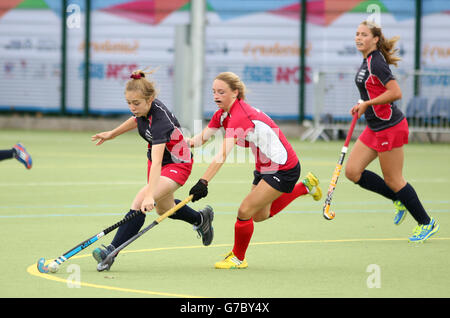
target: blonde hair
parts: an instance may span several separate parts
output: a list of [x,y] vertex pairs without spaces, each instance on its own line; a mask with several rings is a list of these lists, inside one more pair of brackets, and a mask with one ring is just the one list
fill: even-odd
[[223,72],[218,75],[217,75],[215,79],[221,80],[228,84],[228,85],[232,91],[237,90],[238,90],[237,100],[238,99],[246,100],[245,99],[245,95],[246,89],[245,85],[241,80],[238,75],[232,72]]
[[137,70],[133,71],[130,77],[131,79],[126,83],[125,90],[128,91],[137,91],[141,92],[142,96],[147,100],[156,98],[157,94],[157,90],[156,90],[154,82],[151,81],[146,78],[146,74],[150,75],[156,71],[156,69],[146,72],[144,68],[144,70]]
[[399,36],[395,36],[389,39],[386,39],[383,34],[380,26],[378,26],[375,22],[365,20],[360,24],[368,27],[374,37],[378,37],[379,39],[377,43],[377,49],[381,52],[385,59],[388,64],[392,64],[398,67],[398,61],[401,61],[401,58],[394,55],[399,51],[395,46],[397,42],[400,38]]

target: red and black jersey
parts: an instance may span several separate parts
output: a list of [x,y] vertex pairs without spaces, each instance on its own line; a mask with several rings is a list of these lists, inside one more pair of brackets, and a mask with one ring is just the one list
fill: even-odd
[[228,113],[221,109],[216,111],[208,125],[211,128],[225,128],[225,138],[234,138],[237,145],[243,147],[250,147],[255,157],[255,165],[257,171],[264,173],[291,169],[296,166],[299,161],[297,155],[284,135],[274,121],[263,112],[246,104],[243,100],[237,99],[232,106]]
[[189,147],[183,137],[179,122],[169,109],[159,100],[155,99],[152,103],[150,110],[147,116],[140,117],[136,117],[138,131],[141,137],[148,142],[148,158],[151,162],[151,149],[152,145],[166,143],[162,165],[174,163],[181,163],[192,162],[192,154]]
[[[356,85],[360,93],[361,99],[365,101],[375,98],[386,91],[385,85],[391,80],[395,79],[384,57],[380,51],[376,50],[370,53],[363,61],[356,75],[355,80]],[[369,128],[376,132],[393,126],[399,123],[404,117],[404,116],[400,109],[393,102],[389,104],[375,105],[369,106],[364,114]]]

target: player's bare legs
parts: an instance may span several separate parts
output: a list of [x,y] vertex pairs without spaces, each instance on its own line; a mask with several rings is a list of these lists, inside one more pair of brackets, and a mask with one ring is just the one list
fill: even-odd
[[365,169],[378,155],[376,151],[368,147],[362,142],[358,139],[353,146],[348,158],[345,168],[345,174],[347,178],[351,181],[355,182],[355,183],[359,181],[361,175]]
[[[210,245],[213,239],[214,234],[214,230],[212,226],[214,215],[213,209],[208,205],[203,209],[199,211],[196,211],[186,205],[168,218],[186,221],[194,226],[194,230],[202,237],[202,241],[205,246]],[[156,203],[156,212],[160,215],[162,215],[180,201],[174,199],[174,192],[182,186],[168,177],[161,176],[158,185],[158,189],[154,191],[155,195],[154,199]],[[132,210],[140,207],[145,195],[146,185],[140,190],[132,204]]]
[[398,148],[393,148],[392,150],[384,152],[380,152],[378,155],[381,169],[383,174],[384,179],[387,185],[395,192],[399,191],[406,185],[406,181],[403,176],[403,171],[404,155],[403,146]]
[[[154,199],[156,203],[156,212],[160,215],[171,208],[175,205],[173,198],[173,194],[180,186],[179,184],[172,180],[166,177],[161,176],[158,184],[158,188],[154,192]],[[149,185],[145,185],[138,193],[132,203],[131,208],[133,210],[139,210],[141,206],[143,200],[145,196],[145,192],[148,186]]]
[[262,179],[256,186],[253,186],[251,192],[245,197],[240,206],[238,212],[238,218],[244,220],[248,219],[253,218],[255,222],[263,221],[269,217],[270,207],[273,201],[283,194],[281,192],[275,189]]

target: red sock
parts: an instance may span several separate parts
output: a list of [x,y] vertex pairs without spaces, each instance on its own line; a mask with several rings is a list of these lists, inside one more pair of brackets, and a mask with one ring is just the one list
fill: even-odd
[[233,250],[234,255],[240,260],[244,260],[246,251],[250,242],[254,229],[253,219],[245,220],[241,220],[238,218],[235,224],[235,238]]
[[308,193],[308,191],[305,185],[301,182],[299,182],[294,188],[292,192],[290,193],[283,193],[280,197],[273,201],[271,206],[270,209],[270,215],[271,217],[277,214],[296,198],[302,195],[304,195]]

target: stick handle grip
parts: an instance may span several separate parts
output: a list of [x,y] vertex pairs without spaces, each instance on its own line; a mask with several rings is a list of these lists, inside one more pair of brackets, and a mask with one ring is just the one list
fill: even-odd
[[[352,120],[347,136],[344,145],[344,147],[348,147],[349,143],[350,143],[351,137],[353,133],[354,128],[358,119],[358,113],[355,113]],[[359,101],[358,99],[358,104],[362,103],[364,101],[360,99]]]
[[109,227],[104,230],[103,231],[104,235],[105,235],[129,221],[138,215],[142,213],[141,211],[134,211],[134,212],[126,216],[120,221]]
[[358,114],[356,113],[353,118],[347,135],[344,145],[344,147],[348,147],[349,144],[353,133],[354,128],[358,119]]

